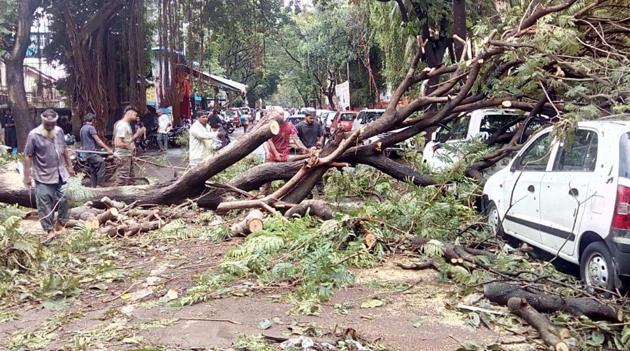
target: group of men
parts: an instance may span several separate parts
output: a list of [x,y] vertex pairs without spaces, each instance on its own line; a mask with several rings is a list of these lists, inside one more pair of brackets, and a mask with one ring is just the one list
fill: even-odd
[[293,146],[303,154],[307,154],[315,150],[322,148],[325,134],[322,125],[315,120],[315,110],[307,110],[304,121],[300,122],[295,127],[291,122],[284,120],[284,111],[279,108],[270,108],[268,114],[280,114],[283,116],[279,133],[267,141],[266,146],[266,160],[270,162],[283,162],[288,161],[291,148]]
[[[64,132],[57,124],[59,117],[55,110],[48,109],[41,114],[41,124],[29,133],[24,152],[24,183],[28,188],[33,189],[41,225],[47,234],[44,243],[52,242],[69,219],[68,203],[64,191],[68,178],[74,175],[74,169],[64,137]],[[90,184],[95,187],[102,186],[105,179],[105,166],[104,155],[113,155],[116,163],[115,179],[116,185],[129,185],[134,176],[134,153],[136,146],[135,141],[146,133],[146,128],[132,128],[139,121],[139,111],[130,106],[125,109],[122,117],[113,127],[112,149],[100,137],[94,125],[95,115],[90,113],[84,117],[84,124],[80,130],[81,144],[80,156],[90,168]],[[296,126],[283,120],[280,126],[280,132],[266,143],[266,157],[268,162],[283,162],[289,160],[290,147],[295,147],[305,155],[322,147],[324,140],[324,132],[322,126],[316,122],[314,111],[308,111],[305,120]],[[198,111],[196,118],[189,131],[189,163],[194,167],[216,151],[229,143],[226,131],[223,129],[219,112],[215,110],[211,113]],[[160,121],[159,133],[164,134],[170,126],[170,122]],[[272,108],[269,113],[283,114],[282,110]],[[163,136],[160,136],[160,145],[165,148]]]
[[[24,161],[23,182],[29,189],[33,189],[39,217],[42,227],[47,234],[44,244],[51,242],[63,228],[69,218],[68,202],[64,191],[68,178],[75,175],[74,169],[64,137],[64,131],[57,124],[59,117],[55,110],[49,109],[40,114],[41,124],[29,132],[24,150]],[[98,186],[103,184],[105,173],[103,154],[114,154],[116,161],[116,185],[127,185],[133,177],[133,158],[135,146],[135,140],[146,132],[143,128],[132,129],[132,125],[138,121],[138,111],[132,107],[127,107],[124,111],[124,117],[114,124],[113,149],[108,146],[99,136],[93,124],[95,118],[94,114],[87,114],[84,118],[84,124],[80,131],[81,143],[81,156],[90,167],[90,180],[92,186]],[[99,147],[106,151],[98,151]]]

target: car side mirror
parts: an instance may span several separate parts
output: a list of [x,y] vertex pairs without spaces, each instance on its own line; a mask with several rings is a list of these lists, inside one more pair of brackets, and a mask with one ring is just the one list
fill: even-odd
[[431,140],[432,142],[436,142],[436,143],[440,141],[437,138],[437,131],[436,131],[432,133],[431,136]]

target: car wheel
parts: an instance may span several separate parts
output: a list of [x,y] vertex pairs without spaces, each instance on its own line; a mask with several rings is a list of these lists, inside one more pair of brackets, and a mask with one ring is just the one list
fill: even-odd
[[503,229],[498,209],[494,202],[490,202],[486,210],[487,219],[487,223],[495,235],[499,236],[503,236]]
[[585,284],[607,290],[611,291],[615,289],[615,283],[616,279],[614,266],[610,252],[603,242],[593,242],[586,247],[580,259],[580,275]]

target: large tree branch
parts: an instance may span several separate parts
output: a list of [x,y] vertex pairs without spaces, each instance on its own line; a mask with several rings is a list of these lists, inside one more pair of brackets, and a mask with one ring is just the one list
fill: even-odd
[[519,27],[515,29],[512,33],[515,37],[522,33],[527,29],[535,25],[538,20],[543,17],[550,14],[562,11],[568,8],[578,0],[568,0],[564,2],[557,5],[551,6],[545,6],[540,4],[536,7],[531,15],[526,18],[520,23]]

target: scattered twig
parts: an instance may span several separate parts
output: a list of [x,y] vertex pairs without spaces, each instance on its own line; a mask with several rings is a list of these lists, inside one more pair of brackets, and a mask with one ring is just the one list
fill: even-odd
[[198,317],[188,317],[184,318],[179,318],[176,320],[181,321],[195,321],[216,322],[223,322],[237,325],[241,325],[244,324],[240,322],[227,319],[217,319]]

